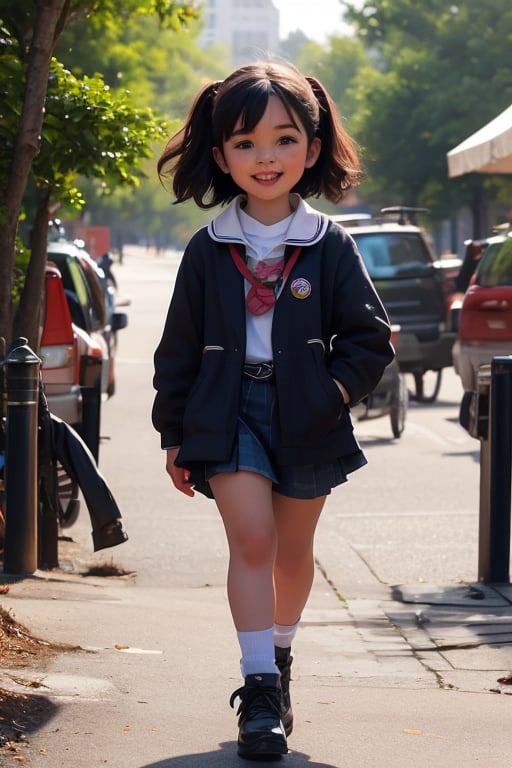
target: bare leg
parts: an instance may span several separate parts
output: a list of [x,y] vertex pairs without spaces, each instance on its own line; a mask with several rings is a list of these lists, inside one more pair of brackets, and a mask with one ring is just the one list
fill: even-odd
[[325,502],[325,496],[310,500],[295,499],[273,493],[273,507],[278,539],[278,547],[274,570],[275,598],[276,602],[275,623],[285,625],[291,625],[297,622],[301,615],[310,593],[314,576],[314,562],[313,545],[316,526]]
[[277,534],[272,505],[273,501],[271,482],[266,478],[255,473],[241,471],[234,473],[225,473],[214,476],[210,482],[226,532],[230,554],[227,585],[230,608],[236,629],[240,632],[259,631],[273,626],[275,606],[273,576],[273,568],[277,550]]

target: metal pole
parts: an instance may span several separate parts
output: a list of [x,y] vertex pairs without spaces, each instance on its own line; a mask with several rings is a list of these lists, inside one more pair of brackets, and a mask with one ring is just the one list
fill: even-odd
[[478,562],[478,581],[486,583],[491,582],[491,553],[490,530],[490,445],[488,439],[480,439],[480,496],[479,519],[479,539]]
[[485,582],[490,582],[490,564],[492,558],[490,536],[490,423],[489,415],[490,407],[491,367],[489,363],[480,366],[477,376],[476,391],[470,408],[469,429],[470,434],[480,440],[480,459],[479,538],[478,561],[478,581]]
[[13,344],[4,362],[6,377],[6,444],[5,467],[5,514],[6,518],[4,568],[4,573],[21,574],[33,573],[37,568],[38,553],[37,542],[37,429],[40,360],[28,346],[26,338],[19,338]]
[[491,390],[489,419],[490,431],[490,523],[489,529],[491,558],[490,569],[490,581],[496,583],[508,583],[510,562],[512,460],[512,356],[507,357],[494,357],[491,366]]

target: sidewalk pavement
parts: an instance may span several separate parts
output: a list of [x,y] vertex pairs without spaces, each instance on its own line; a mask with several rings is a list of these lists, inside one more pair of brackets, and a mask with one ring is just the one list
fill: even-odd
[[[497,681],[512,672],[512,585],[383,586],[343,540],[334,542],[321,528],[317,540],[317,568],[313,590],[295,643],[292,691],[296,725],[289,742],[290,754],[279,761],[283,768],[451,768],[455,765],[512,768],[511,685]],[[23,757],[32,768],[220,768],[250,764],[236,756],[236,716],[228,705],[229,694],[239,685],[238,650],[221,578],[196,586],[149,587],[133,578],[99,578],[61,571],[20,579],[0,578],[11,585],[1,604],[40,638],[79,645],[81,651],[58,654],[45,669],[37,666],[0,671],[3,686],[26,693],[35,690],[56,704],[55,716],[27,738],[30,744]],[[0,749],[0,766],[20,765]],[[197,570],[201,569],[201,548],[209,544],[197,542]],[[122,561],[121,548],[112,554],[116,562]]]

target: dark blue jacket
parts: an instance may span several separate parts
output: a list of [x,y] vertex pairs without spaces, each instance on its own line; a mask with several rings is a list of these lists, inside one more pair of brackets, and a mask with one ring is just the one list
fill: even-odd
[[[319,463],[352,453],[359,448],[354,437],[349,411],[333,378],[339,380],[349,392],[352,406],[374,389],[394,355],[387,315],[350,236],[338,225],[330,223],[325,236],[317,243],[303,249],[274,308],[272,342],[281,436],[276,458],[282,464]],[[246,338],[244,284],[225,244],[213,241],[205,229],[201,229],[192,238],[185,251],[179,270],[162,337],[154,356],[155,367],[154,386],[157,391],[152,412],[153,425],[160,432],[162,448],[181,445],[176,463],[180,466],[199,461],[226,461],[230,458],[235,439]],[[307,299],[297,299],[289,287],[295,278],[305,278],[312,287]]]

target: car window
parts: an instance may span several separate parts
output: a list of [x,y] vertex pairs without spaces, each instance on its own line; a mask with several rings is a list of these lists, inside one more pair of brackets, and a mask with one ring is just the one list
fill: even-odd
[[412,233],[363,233],[351,232],[352,236],[356,242],[370,275],[377,278],[387,278],[401,276],[431,268],[432,264],[428,250],[420,237]]
[[72,286],[69,286],[71,290],[74,290],[81,305],[85,307],[89,304],[89,299],[87,285],[83,278],[80,268],[74,259],[70,259],[68,262],[68,266],[72,281]]
[[512,237],[507,237],[502,243],[492,243],[488,245],[478,267],[475,280],[476,284],[485,287],[512,286]]
[[77,325],[89,333],[93,331],[100,331],[106,323],[106,312],[104,300],[101,294],[101,285],[98,278],[93,290],[89,284],[88,278],[82,264],[75,256],[50,252],[47,260],[56,264],[61,272],[73,321]]
[[97,328],[103,328],[107,323],[107,313],[104,293],[100,279],[93,265],[89,263],[84,259],[81,264],[89,288],[91,304]]
[[76,268],[73,258],[61,253],[48,253],[48,262],[56,265],[61,273],[63,283],[68,301],[73,323],[86,331],[90,331],[90,322],[88,308],[88,298],[87,287],[81,273]]

